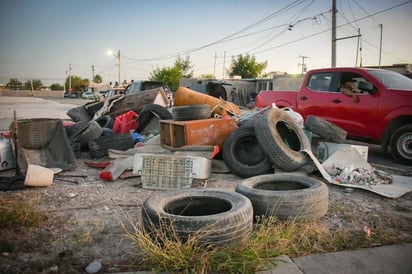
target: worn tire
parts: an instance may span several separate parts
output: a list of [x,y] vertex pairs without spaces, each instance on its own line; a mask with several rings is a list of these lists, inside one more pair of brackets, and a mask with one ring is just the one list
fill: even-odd
[[273,170],[272,163],[267,158],[263,150],[257,140],[253,125],[245,127],[243,125],[231,133],[225,140],[223,146],[223,159],[227,166],[231,171],[234,174],[245,178],[269,173]]
[[95,121],[93,120],[87,123],[75,133],[73,133],[69,139],[72,142],[77,142],[83,145],[87,145],[88,142],[95,139],[99,138],[102,135],[103,131],[102,127]]
[[235,191],[245,196],[251,200],[253,207],[255,217],[262,216],[275,216],[281,220],[289,219],[304,220],[315,220],[325,215],[328,209],[329,193],[326,184],[314,178],[302,175],[290,174],[272,174],[257,176],[246,179],[240,182],[236,185]]
[[84,107],[85,106],[78,106],[80,107],[73,108],[69,110],[66,114],[75,122],[81,122],[79,121],[88,122],[92,119],[91,118]]
[[71,146],[74,156],[77,158],[81,158],[82,144],[75,142],[74,142],[69,145]]
[[94,120],[103,128],[107,128],[112,129],[113,127],[114,122],[112,117],[109,115],[104,115]]
[[253,212],[251,202],[244,196],[232,191],[212,189],[205,190],[187,190],[151,196],[144,201],[142,208],[142,221],[144,229],[149,233],[155,237],[157,231],[164,229],[168,230],[172,229],[177,235],[179,239],[185,242],[191,237],[199,237],[199,243],[209,245],[224,246],[239,242],[248,239],[253,229]]
[[104,103],[103,101],[92,101],[94,102],[89,102],[84,105],[84,107],[86,111],[90,117],[94,117],[95,113],[103,107]]
[[410,125],[405,125],[397,129],[393,134],[390,140],[390,148],[393,158],[399,162],[408,165],[412,165],[412,124],[408,124]]
[[198,105],[190,105],[174,107],[172,110],[172,119],[176,121],[181,121],[196,120],[207,119],[211,117],[211,113],[210,106],[207,104],[200,104]]
[[75,133],[84,128],[87,124],[87,122],[81,121],[80,122],[76,122],[76,123],[70,126],[65,127],[66,134],[70,141],[71,136]]
[[108,128],[103,128],[102,127],[103,131],[101,136],[112,136],[116,134],[112,129]]
[[303,150],[311,150],[311,146],[309,141],[303,130],[285,111],[277,109],[273,109],[257,118],[255,124],[255,131],[258,142],[264,150],[269,161],[276,166],[285,171],[293,171],[298,169],[309,162],[310,158]]
[[101,136],[97,139],[88,142],[89,153],[92,158],[100,158],[104,157],[108,155],[108,149],[126,150],[134,147],[134,139],[130,134],[126,133],[127,134],[121,134],[107,135]]
[[158,117],[161,120],[168,120],[172,119],[172,115],[167,108],[164,107],[160,105],[154,104],[148,104],[143,107],[143,108],[139,113],[139,123],[136,132],[141,133],[154,117]]
[[347,131],[338,126],[333,124],[328,121],[318,117],[311,115],[308,115],[304,124],[305,128],[309,130],[317,135],[322,138],[329,140],[338,142],[342,142],[346,140],[347,135]]

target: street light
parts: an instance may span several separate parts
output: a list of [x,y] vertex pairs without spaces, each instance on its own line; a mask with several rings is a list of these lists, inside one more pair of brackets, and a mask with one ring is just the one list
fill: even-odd
[[118,83],[120,86],[120,78],[121,80],[120,73],[121,69],[120,50],[118,50],[117,54],[114,54],[113,51],[110,50],[109,49],[107,53],[110,55],[111,55],[115,56],[118,60]]

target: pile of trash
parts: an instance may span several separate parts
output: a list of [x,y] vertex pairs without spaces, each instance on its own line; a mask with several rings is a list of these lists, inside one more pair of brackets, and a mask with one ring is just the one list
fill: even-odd
[[[302,116],[290,109],[279,109],[275,106],[257,110],[248,110],[245,114],[236,104],[182,87],[175,92],[174,107],[170,108],[166,94],[161,87],[128,95],[117,95],[107,98],[103,101],[96,101],[71,109],[66,113],[72,120],[64,122],[58,119],[39,119],[19,120],[12,123],[10,129],[18,166],[16,174],[25,174],[30,166],[34,165],[65,171],[75,169],[75,158],[81,158],[83,153],[88,153],[92,160],[85,162],[92,167],[101,168],[100,178],[107,181],[136,176],[140,176],[147,188],[177,188],[190,187],[193,179],[207,180],[211,172],[230,172],[242,178],[247,178],[264,174],[272,174],[277,171],[292,172],[308,166],[314,160],[307,156],[307,152],[312,150],[312,133],[330,140],[344,140],[347,132],[321,119],[309,116],[304,123]],[[391,176],[378,171],[344,166],[329,172],[335,182],[364,185],[391,184]]]
[[336,173],[332,171],[332,174],[337,174],[332,177],[336,183],[341,184],[349,184],[369,186],[381,184],[392,184],[392,176],[386,172],[372,168],[354,168],[352,164],[350,167],[342,166],[336,166],[335,169]]

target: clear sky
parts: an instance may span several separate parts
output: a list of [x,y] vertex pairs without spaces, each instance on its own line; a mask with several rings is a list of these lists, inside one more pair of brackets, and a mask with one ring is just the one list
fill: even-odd
[[[121,55],[121,80],[145,80],[153,69],[172,66],[177,56],[189,58],[193,65],[195,77],[205,74],[215,74],[217,78],[222,78],[224,66],[229,67],[232,56],[248,53],[255,56],[258,62],[268,61],[266,72],[283,71],[290,73],[300,73],[303,60],[309,69],[331,66],[331,0],[116,0],[0,0],[0,83],[7,83],[10,78],[18,78],[22,83],[31,78],[41,80],[44,84],[63,83],[71,63],[72,75],[91,79],[93,65],[95,74],[101,74],[104,82],[117,81],[118,69],[116,56],[107,53],[108,49]],[[362,46],[361,54],[357,50],[358,38],[350,38],[337,41],[337,66],[354,66],[362,60],[364,66],[379,64],[381,29],[382,35],[381,65],[412,63],[412,0],[337,0],[337,39],[357,35],[359,29],[362,36],[359,42]]]

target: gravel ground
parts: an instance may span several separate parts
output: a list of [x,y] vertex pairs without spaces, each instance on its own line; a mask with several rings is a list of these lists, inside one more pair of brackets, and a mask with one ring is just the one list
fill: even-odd
[[[109,273],[141,270],[139,251],[126,236],[125,229],[132,232],[132,226],[139,222],[142,203],[150,195],[160,194],[163,190],[151,190],[142,188],[140,178],[132,178],[107,182],[99,179],[100,170],[92,168],[84,163],[91,158],[86,152],[76,160],[77,168],[64,174],[86,176],[74,178],[78,184],[55,180],[51,186],[46,188],[34,188],[17,191],[0,192],[0,202],[12,199],[32,202],[34,208],[45,213],[47,217],[47,223],[39,229],[17,227],[12,230],[0,230],[0,273],[83,273],[86,266],[94,260],[99,260],[102,264],[101,272]],[[320,225],[335,231],[348,230],[360,230],[367,227],[373,230],[382,227],[401,236],[402,241],[412,240],[412,192],[397,199],[388,199],[367,191],[328,185],[329,193],[329,211],[320,221]],[[234,190],[235,185],[242,179],[231,174],[212,173],[205,187]],[[87,101],[79,99],[57,99],[65,103],[70,101],[70,105],[56,103],[53,108],[63,116],[62,111]],[[0,97],[0,121],[13,116],[4,114],[5,101]],[[19,110],[20,117],[24,117],[27,110]],[[393,173],[403,173],[400,169]]]

